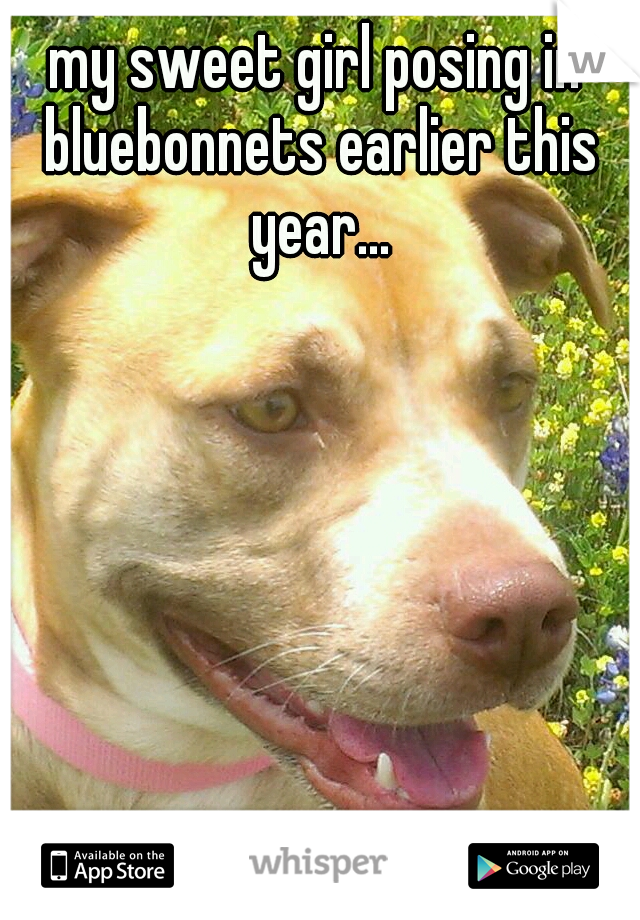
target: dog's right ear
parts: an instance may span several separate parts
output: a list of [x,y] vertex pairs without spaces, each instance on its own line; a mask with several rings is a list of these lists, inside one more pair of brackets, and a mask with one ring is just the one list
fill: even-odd
[[65,291],[78,284],[83,276],[141,222],[142,215],[132,193],[136,178],[79,176],[70,175],[50,176],[43,174],[41,164],[41,139],[38,134],[15,141],[12,147],[12,315],[14,340],[20,342],[29,337],[30,330],[37,325],[37,313],[48,303],[64,295]]

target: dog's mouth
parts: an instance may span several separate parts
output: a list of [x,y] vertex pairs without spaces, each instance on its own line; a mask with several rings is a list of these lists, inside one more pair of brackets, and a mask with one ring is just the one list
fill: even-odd
[[237,655],[206,633],[165,617],[162,630],[167,642],[178,657],[225,708],[249,728],[278,749],[294,755],[309,782],[319,794],[340,809],[466,809],[478,807],[489,768],[488,740],[471,719],[419,726],[400,726],[368,722],[319,706],[295,693],[273,674]]

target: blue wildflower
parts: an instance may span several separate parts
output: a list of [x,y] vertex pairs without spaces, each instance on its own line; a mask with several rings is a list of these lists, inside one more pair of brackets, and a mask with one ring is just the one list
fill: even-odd
[[627,417],[617,416],[612,421],[608,432],[606,436],[605,447],[599,457],[603,470],[605,489],[615,495],[623,495],[627,492],[629,481],[629,426]]
[[616,701],[617,697],[616,693],[611,689],[607,687],[603,687],[602,689],[598,690],[595,696],[596,700],[601,703],[605,705],[609,705]]
[[599,677],[598,688],[595,694],[595,700],[604,706],[610,706],[617,702],[621,709],[616,718],[617,722],[623,724],[628,718],[628,703],[629,635],[627,628],[620,625],[613,625],[607,632],[605,639],[605,644],[614,655],[614,661],[607,662],[604,671]]
[[34,129],[37,119],[37,114],[27,110],[27,99],[40,97],[44,91],[44,85],[40,83],[32,84],[26,64],[26,54],[22,51],[18,51],[12,60],[11,81],[11,136],[16,137],[31,133]]

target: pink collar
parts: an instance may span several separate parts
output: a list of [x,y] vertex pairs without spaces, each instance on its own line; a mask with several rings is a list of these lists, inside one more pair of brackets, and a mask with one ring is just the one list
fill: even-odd
[[274,765],[274,761],[266,754],[228,764],[185,763],[175,764],[143,758],[105,740],[92,732],[65,708],[45,694],[37,684],[30,651],[14,616],[13,620],[12,679],[12,709],[39,742],[72,766],[101,780],[133,790],[158,793],[171,793],[197,791],[229,784],[262,771]]

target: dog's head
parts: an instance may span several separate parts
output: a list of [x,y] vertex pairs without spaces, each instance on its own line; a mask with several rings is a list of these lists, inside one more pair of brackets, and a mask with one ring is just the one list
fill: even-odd
[[[476,801],[488,766],[484,740],[471,721],[474,713],[507,702],[522,708],[535,706],[556,686],[571,656],[576,604],[560,553],[521,497],[537,369],[529,336],[515,319],[508,298],[525,290],[541,290],[558,272],[572,271],[601,324],[606,320],[606,283],[566,210],[541,187],[493,166],[475,178],[345,178],[332,169],[319,178],[45,177],[35,144],[29,141],[14,148],[14,326],[32,382],[19,451],[28,456],[40,596],[56,640],[102,682],[176,720],[219,718],[219,705],[296,762],[322,796],[347,807],[457,807]],[[360,219],[361,239],[391,241],[394,255],[388,259],[284,259],[276,280],[259,283],[248,274],[247,216],[253,211],[353,211]],[[191,686],[145,700],[138,679],[153,673],[156,686],[185,664],[207,689],[208,709]]]

